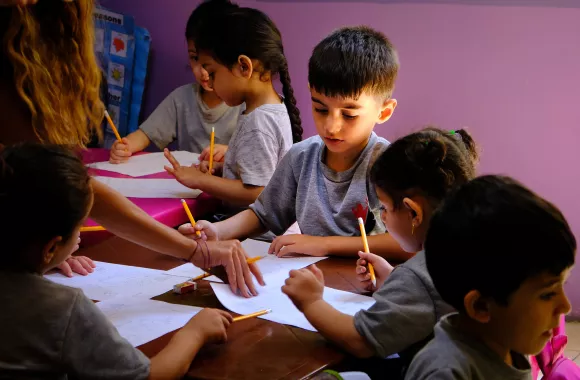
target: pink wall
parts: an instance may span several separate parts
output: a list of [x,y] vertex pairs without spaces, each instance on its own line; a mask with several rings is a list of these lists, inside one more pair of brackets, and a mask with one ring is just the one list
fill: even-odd
[[[564,211],[576,234],[580,239],[580,202],[575,198],[580,192],[580,148],[580,17],[580,8],[470,6],[441,4],[274,3],[244,0],[240,4],[259,8],[269,14],[281,29],[299,106],[302,111],[306,135],[314,134],[307,88],[307,61],[314,45],[333,29],[345,25],[367,24],[385,32],[398,48],[402,65],[395,95],[400,104],[392,120],[376,129],[379,134],[393,139],[431,122],[450,129],[468,126],[484,150],[480,169],[482,173],[502,173],[514,176],[554,202]],[[187,61],[183,31],[188,15],[198,2],[143,0],[137,3],[129,0],[102,0],[105,6],[134,15],[138,24],[148,28],[152,37],[153,55],[145,111],[147,115],[174,87],[192,80],[192,75],[185,67]],[[567,288],[572,299],[574,315],[580,317],[580,270],[576,270],[569,281]]]

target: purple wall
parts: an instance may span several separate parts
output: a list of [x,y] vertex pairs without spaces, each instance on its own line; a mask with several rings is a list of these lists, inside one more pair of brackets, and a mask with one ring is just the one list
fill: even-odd
[[[282,32],[298,103],[303,114],[306,136],[314,134],[307,84],[307,61],[314,45],[333,29],[345,25],[366,24],[384,31],[398,48],[402,66],[395,93],[399,106],[392,120],[376,129],[379,134],[393,139],[431,122],[450,129],[468,126],[483,149],[480,173],[504,173],[516,177],[561,207],[573,227],[576,236],[580,238],[580,202],[575,198],[580,192],[580,94],[580,8],[467,6],[451,4],[383,4],[329,3],[276,3],[245,0],[240,5],[257,7],[270,15]],[[153,54],[145,107],[146,116],[174,87],[192,80],[192,74],[186,68],[187,61],[184,37],[184,26],[190,12],[198,2],[177,0],[158,1],[102,0],[103,5],[134,15],[138,24],[147,27],[151,33]],[[580,271],[576,270],[570,279],[567,288],[572,299],[574,315],[580,317]]]

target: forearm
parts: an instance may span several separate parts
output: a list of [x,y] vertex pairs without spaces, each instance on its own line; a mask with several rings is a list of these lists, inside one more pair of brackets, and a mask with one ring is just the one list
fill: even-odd
[[123,238],[153,250],[176,257],[188,259],[194,251],[197,243],[185,237],[175,230],[158,222],[118,192],[92,178],[91,182],[94,193],[94,203],[90,213],[91,218],[101,224],[110,232]]
[[244,185],[241,180],[228,179],[216,176],[207,175],[200,178],[198,188],[212,196],[236,206],[247,207],[255,201],[263,189],[263,187],[251,186]]
[[372,356],[374,353],[372,349],[356,329],[354,325],[354,318],[337,310],[325,301],[321,299],[306,307],[304,311],[304,315],[313,326],[326,338],[353,355],[363,358]]
[[245,210],[221,222],[215,223],[215,226],[218,230],[218,235],[221,240],[226,240],[237,239],[242,240],[251,237],[260,235],[268,231],[261,223],[255,213],[251,210]]
[[[388,260],[401,261],[406,261],[415,254],[405,252],[389,233],[377,235],[368,236],[369,248],[371,252]],[[323,238],[328,254],[328,255],[356,257],[359,251],[364,251],[363,241],[361,237],[330,236]]]
[[197,335],[186,334],[183,330],[179,330],[174,336],[166,347],[158,354],[151,359],[149,379],[173,379],[182,378],[186,373],[196,355],[203,345],[202,339]]
[[129,146],[132,154],[133,153],[142,151],[149,146],[150,140],[146,134],[142,130],[138,129],[126,136],[126,138],[129,142]]

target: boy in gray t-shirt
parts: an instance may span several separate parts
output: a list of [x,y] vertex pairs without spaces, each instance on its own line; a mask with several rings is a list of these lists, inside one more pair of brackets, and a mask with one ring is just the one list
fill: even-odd
[[576,247],[575,237],[561,212],[553,205],[510,178],[497,176],[482,176],[464,185],[444,203],[432,218],[425,245],[427,267],[436,288],[443,299],[458,310],[458,314],[452,314],[441,320],[435,329],[435,338],[416,355],[406,375],[408,380],[478,380],[497,379],[532,380],[530,365],[525,356],[539,353],[551,337],[553,329],[558,326],[561,316],[569,312],[571,307],[563,288],[564,283],[574,263]]
[[[90,179],[83,164],[74,153],[62,147],[54,145],[28,144],[4,149],[0,154],[0,234],[3,246],[0,258],[0,338],[0,379],[110,379],[114,380],[157,379],[178,379],[184,375],[198,351],[206,343],[216,343],[226,339],[226,329],[232,321],[230,314],[218,310],[206,309],[197,314],[177,333],[160,353],[150,359],[124,339],[100,310],[80,290],[54,283],[42,277],[44,273],[56,267],[69,257],[78,243],[80,229],[92,205],[93,197]],[[40,215],[51,220],[40,228],[32,230],[25,228],[31,215]],[[43,194],[43,202],[30,202],[38,192]]]
[[[318,255],[356,255],[362,248],[357,217],[364,219],[371,249],[374,253],[403,260],[409,257],[385,231],[379,217],[379,204],[375,190],[369,181],[369,170],[374,160],[389,145],[386,140],[377,136],[373,131],[376,124],[386,122],[391,116],[397,104],[391,97],[399,65],[396,52],[385,36],[369,28],[356,27],[342,29],[330,35],[317,45],[309,62],[309,82],[315,123],[318,135],[294,145],[278,165],[268,185],[249,209],[215,225],[201,220],[197,228],[204,229],[208,236],[218,236],[220,240],[240,239],[259,235],[268,230],[279,236],[297,221],[302,233],[280,236],[273,241],[270,251],[280,255],[295,253]],[[182,233],[194,233],[193,229],[181,228]]]

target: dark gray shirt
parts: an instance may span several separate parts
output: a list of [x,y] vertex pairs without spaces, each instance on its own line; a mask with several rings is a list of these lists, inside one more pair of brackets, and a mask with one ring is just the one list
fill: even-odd
[[44,379],[63,380],[72,378],[77,379],[101,379],[124,380],[147,379],[149,375],[150,360],[119,335],[116,329],[99,309],[80,290],[57,284],[36,274],[29,274],[0,272],[0,303],[2,307],[0,314],[0,379]]
[[509,365],[502,360],[500,356],[489,348],[481,341],[463,333],[454,326],[454,321],[459,315],[452,314],[442,319],[435,327],[435,337],[415,357],[404,379],[412,380],[532,380],[530,363],[523,355],[512,352],[513,367]]
[[452,307],[443,301],[435,288],[427,270],[424,251],[421,251],[406,262],[396,267],[381,287],[373,295],[377,303],[367,310],[362,310],[355,314],[354,321],[357,330],[375,350],[378,356],[383,357],[398,353],[406,363],[410,362],[415,353],[425,345],[432,335],[434,326],[440,318],[453,311]]

